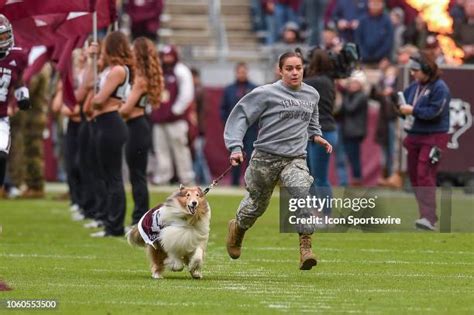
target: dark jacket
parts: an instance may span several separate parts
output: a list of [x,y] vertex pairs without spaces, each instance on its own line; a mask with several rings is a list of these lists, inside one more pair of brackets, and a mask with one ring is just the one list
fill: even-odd
[[[454,32],[452,36],[458,46],[470,45],[474,45],[474,23],[468,23],[467,20],[463,20],[454,24]],[[474,64],[474,56],[464,58],[464,62],[470,64]]]
[[465,18],[465,14],[463,5],[455,4],[449,9],[449,13],[452,18],[453,18],[453,22],[455,23],[459,21],[463,21]]
[[257,86],[251,82],[247,81],[248,82],[242,83],[235,82],[224,89],[224,93],[221,101],[220,108],[220,116],[223,123],[225,123],[231,112],[234,107],[240,99],[254,89]]
[[[336,5],[333,12],[331,17],[336,26],[339,20],[344,19],[348,21],[359,20],[366,14],[367,10],[367,0],[337,0]],[[345,41],[353,41],[354,31],[352,30],[345,30],[343,31],[338,31],[341,38]]]
[[342,134],[343,138],[349,139],[358,140],[362,141],[366,135],[367,131],[368,99],[367,95],[362,91],[354,93],[348,93],[344,94],[341,112],[342,118]]
[[[232,110],[241,98],[258,86],[248,81],[244,83],[240,83],[236,81],[232,84],[226,87],[221,101],[220,108],[220,115],[224,126]],[[258,121],[250,126],[247,131],[243,140],[244,144],[244,150],[248,157],[253,150],[253,143],[256,141],[258,133]]]
[[[446,84],[441,78],[424,86],[421,86],[418,82],[414,82],[403,92],[407,103],[414,106],[413,114],[414,122],[411,128],[405,130],[410,134],[420,134],[441,133],[448,132],[449,128],[449,106],[451,97],[449,89]],[[414,105],[415,96],[418,90],[421,95]]]
[[318,75],[316,76],[308,77],[303,81],[307,84],[313,87],[319,92],[320,98],[318,105],[319,113],[319,122],[321,126],[321,131],[332,131],[336,130],[336,123],[333,115],[335,99],[335,85],[333,80],[329,76],[323,75]]
[[394,33],[392,24],[388,15],[384,13],[382,15],[376,16],[367,15],[360,20],[360,24],[355,33],[355,41],[359,46],[362,62],[378,62],[384,58],[390,58],[392,50]]
[[204,135],[205,133],[206,119],[206,106],[204,94],[204,90],[203,86],[199,84],[200,85],[195,85],[195,97],[194,99],[196,107],[197,120],[199,135]]

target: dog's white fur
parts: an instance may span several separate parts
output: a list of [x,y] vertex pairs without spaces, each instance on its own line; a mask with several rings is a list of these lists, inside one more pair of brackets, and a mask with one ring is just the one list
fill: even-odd
[[146,250],[150,259],[151,265],[152,277],[157,279],[162,278],[162,274],[165,266],[169,267],[172,271],[181,271],[186,264],[193,278],[202,278],[202,268],[210,230],[211,211],[202,191],[199,187],[180,187],[180,190],[171,195],[166,201],[160,209],[160,222],[165,226],[161,229],[159,238],[154,244],[155,246],[145,244],[136,226],[127,235],[128,242],[132,245],[146,246]]

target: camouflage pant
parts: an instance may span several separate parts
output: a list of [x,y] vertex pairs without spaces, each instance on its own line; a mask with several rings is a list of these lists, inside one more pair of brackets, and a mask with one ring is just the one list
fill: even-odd
[[11,184],[18,187],[24,183],[31,189],[40,190],[44,190],[44,174],[43,139],[43,133],[46,123],[46,118],[43,112],[34,107],[27,111],[20,111],[11,117],[11,140],[12,144],[9,158],[8,171],[10,178]]
[[[303,157],[292,158],[279,156],[255,150],[245,174],[245,180],[247,192],[238,209],[236,217],[239,226],[244,229],[250,228],[255,222],[266,210],[269,204],[274,188],[280,180],[280,186],[287,188],[290,194],[295,197],[302,198],[307,196],[313,181],[308,169],[306,159]],[[311,233],[315,230],[312,226],[298,227],[298,232],[303,233]]]
[[9,157],[7,166],[8,168],[8,172],[11,184],[14,186],[19,187],[23,182],[25,177],[24,156],[24,139],[23,132],[25,123],[26,111],[19,111],[14,115],[10,118],[11,136],[11,145]]
[[40,73],[32,77],[31,81],[29,85],[31,108],[27,111],[18,111],[11,119],[11,126],[12,148],[9,159],[9,165],[8,169],[12,184],[19,187],[24,181],[28,188],[36,190],[43,190],[44,186],[44,167],[43,144],[43,133],[46,123],[46,118],[43,108],[48,106],[46,98],[49,79],[51,76],[49,66],[45,66]]
[[46,116],[43,112],[39,104],[33,104],[32,108],[26,112],[25,123],[25,127],[23,131],[24,143],[24,166],[26,170],[25,182],[28,188],[41,191],[44,189],[45,176],[44,173],[44,160],[43,137],[43,132],[46,126]]

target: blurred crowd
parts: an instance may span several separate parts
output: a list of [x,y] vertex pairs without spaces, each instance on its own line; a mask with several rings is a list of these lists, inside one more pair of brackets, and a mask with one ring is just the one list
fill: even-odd
[[[382,60],[387,59],[392,62],[397,62],[397,55],[400,49],[406,46],[432,50],[437,54],[439,63],[444,63],[443,53],[438,42],[436,29],[428,24],[423,16],[405,0],[252,0],[252,27],[264,45],[285,44],[305,44],[311,47],[317,46],[332,49],[345,42],[355,42],[359,47],[364,64],[376,64]],[[470,0],[451,0],[447,9],[450,17],[453,22],[451,37],[464,53],[464,63],[474,63],[474,45],[474,3]],[[442,19],[438,16],[433,19]]]
[[[400,146],[402,133],[396,109],[397,97],[396,92],[408,82],[400,82],[402,67],[407,65],[411,57],[425,51],[435,59],[438,65],[454,64],[453,57],[444,53],[436,28],[440,25],[428,25],[435,20],[439,21],[444,17],[436,16],[429,19],[412,7],[417,1],[390,0],[252,0],[252,14],[253,28],[261,41],[273,55],[273,59],[289,48],[304,47],[309,51],[307,63],[311,63],[311,52],[316,48],[338,53],[346,42],[353,42],[357,44],[361,60],[360,71],[345,79],[336,80],[336,94],[334,114],[336,120],[339,140],[335,145],[337,178],[339,185],[360,185],[364,181],[361,161],[361,144],[367,136],[368,116],[368,104],[379,107],[375,141],[380,145],[382,154],[382,175],[377,182],[381,185],[392,187],[402,187]],[[459,49],[463,55],[462,63],[471,65],[474,61],[474,0],[451,0],[446,8],[448,18],[452,19],[452,29],[449,35],[455,45],[449,50]],[[346,171],[347,165],[352,170],[351,175]]]
[[[44,196],[44,138],[58,158],[57,179],[69,182],[69,197],[75,220],[94,219],[92,227],[106,225],[105,233],[109,235],[123,234],[123,226],[107,227],[107,214],[99,211],[106,204],[123,208],[123,174],[131,179],[135,204],[133,223],[148,209],[147,183],[162,185],[173,183],[192,184],[209,184],[212,178],[204,152],[207,105],[198,69],[188,67],[180,57],[179,50],[174,45],[160,45],[160,51],[155,51],[159,41],[159,17],[163,11],[163,0],[129,1],[124,5],[122,19],[129,22],[131,40],[122,34],[109,47],[111,32],[97,45],[91,42],[73,53],[76,96],[80,102],[72,109],[63,104],[61,83],[56,72],[48,65],[29,83],[33,110],[26,112],[10,109],[12,142],[4,193],[11,198],[20,196],[34,198]],[[369,103],[377,104],[378,114],[376,141],[380,146],[383,158],[381,162],[383,173],[378,182],[382,186],[401,187],[399,155],[400,148],[398,115],[395,109],[400,65],[408,64],[410,57],[422,50],[434,55],[439,65],[446,62],[435,33],[431,32],[419,13],[401,0],[252,0],[251,12],[253,28],[263,45],[284,50],[301,45],[338,53],[345,42],[355,42],[359,47],[363,71],[356,71],[347,78],[334,80],[334,107],[329,114],[335,118],[326,131],[333,131],[338,181],[341,186],[359,186],[363,184],[364,171],[361,161],[361,144],[367,136]],[[451,3],[449,13],[454,21],[453,40],[464,50],[464,63],[474,63],[474,0],[458,0]],[[225,87],[219,107],[223,125],[239,99],[256,87],[245,61],[235,64],[235,82]],[[93,58],[97,58],[100,73],[106,77],[116,64],[126,69],[125,77],[109,88],[105,83],[93,83],[90,73]],[[132,103],[133,111],[127,113],[111,100],[111,110],[117,115],[100,120],[111,111],[100,112],[100,105],[110,98]],[[251,126],[244,140],[244,151],[250,157],[258,131],[257,126]],[[120,92],[122,82],[128,82],[132,90],[139,84],[142,80],[143,90],[130,101],[130,94]],[[243,169],[234,168],[231,185],[241,186]],[[94,87],[99,92],[105,89],[103,99],[95,99],[89,94]],[[132,52],[120,46],[118,42],[134,48]],[[113,217],[112,222],[124,221],[122,217]],[[144,51],[139,53],[140,41]],[[99,152],[105,147],[109,148],[107,152]],[[91,145],[99,137],[100,143]],[[122,149],[125,159],[122,163]]]

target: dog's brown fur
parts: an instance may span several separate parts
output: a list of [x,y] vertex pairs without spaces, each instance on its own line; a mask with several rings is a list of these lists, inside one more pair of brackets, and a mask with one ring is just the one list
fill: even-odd
[[[134,227],[127,235],[128,240],[131,245],[145,246],[151,265],[152,278],[161,278],[166,265],[173,271],[181,271],[186,264],[193,278],[202,278],[201,268],[204,260],[205,251],[209,234],[210,216],[210,208],[206,200],[202,190],[198,187],[188,187],[181,186],[179,190],[171,195],[160,209],[160,218],[165,222],[165,227],[161,230],[159,240],[156,241],[153,246],[146,244],[141,236],[137,227]],[[184,222],[185,228],[182,227]]]

